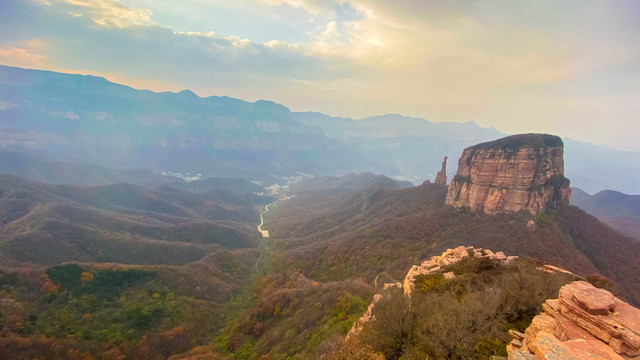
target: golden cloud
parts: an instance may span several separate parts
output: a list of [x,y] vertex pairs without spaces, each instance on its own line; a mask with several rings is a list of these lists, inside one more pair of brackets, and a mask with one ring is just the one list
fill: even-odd
[[148,10],[131,7],[123,4],[115,0],[57,0],[60,2],[73,6],[75,11],[73,11],[74,16],[85,16],[90,18],[97,24],[102,26],[122,28],[126,27],[146,25],[151,24],[151,18],[152,12]]

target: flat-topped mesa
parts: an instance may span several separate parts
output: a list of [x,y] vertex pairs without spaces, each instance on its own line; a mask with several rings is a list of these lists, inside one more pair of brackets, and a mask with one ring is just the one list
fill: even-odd
[[438,185],[445,185],[446,187],[447,181],[446,168],[448,156],[445,156],[442,163],[441,171],[437,173],[436,177],[435,178],[434,183]]
[[507,137],[490,142],[479,144],[465,149],[458,163],[457,173],[448,187],[446,203],[458,207],[468,207],[471,211],[482,210],[489,214],[526,210],[533,214],[546,208],[569,203],[571,193],[569,180],[564,177],[563,142],[559,137],[545,134],[521,134]]

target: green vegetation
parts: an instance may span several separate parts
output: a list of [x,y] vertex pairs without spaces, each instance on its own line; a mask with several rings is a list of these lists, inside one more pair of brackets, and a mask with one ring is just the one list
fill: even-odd
[[[197,299],[172,291],[153,269],[133,269],[129,268],[98,270],[87,269],[76,264],[66,264],[46,269],[47,280],[41,288],[37,280],[15,274],[0,273],[0,281],[3,285],[0,294],[0,322],[6,327],[0,339],[0,358],[25,359],[76,359],[71,354],[78,354],[78,359],[118,359],[122,356],[138,359],[165,359],[172,354],[186,351],[197,345],[206,345],[225,320],[221,307],[216,303]],[[22,346],[28,346],[28,351]]]
[[107,301],[117,299],[123,290],[141,282],[152,280],[156,276],[154,272],[136,269],[112,270],[105,270],[99,271],[94,275],[84,271],[81,267],[76,264],[68,264],[49,268],[46,272],[50,280],[55,284],[63,291],[67,291],[76,296],[92,295]]
[[[444,268],[442,272],[453,271],[457,277],[448,281],[440,274],[420,276],[416,279],[416,288],[410,300],[399,290],[387,291],[374,308],[372,314],[376,321],[367,322],[354,343],[344,343],[342,347],[366,347],[388,359],[487,359],[491,356],[506,356],[506,345],[510,339],[506,330],[513,329],[524,331],[533,317],[539,313],[544,300],[557,296],[558,289],[564,284],[573,280],[570,276],[546,273],[537,269],[539,262],[523,259],[507,266],[502,266],[489,259],[468,258]],[[349,359],[340,354],[358,352],[352,349],[337,351],[333,359]]]
[[498,149],[507,150],[514,150],[522,148],[530,148],[537,149],[545,147],[563,147],[563,142],[561,138],[555,135],[543,134],[518,134],[492,141],[478,144],[471,147],[473,151],[482,150]]
[[[524,259],[505,268],[485,260],[467,259],[443,270],[457,273],[452,281],[438,275],[418,277],[412,303],[403,296],[384,296],[374,314],[383,328],[365,330],[361,339],[342,340],[384,283],[401,281],[411,266],[450,247],[470,245],[514,255],[536,257],[580,274],[598,273],[618,281],[621,286],[598,274],[585,277],[625,298],[637,302],[640,260],[640,247],[574,207],[562,206],[536,216],[536,230],[528,230],[529,213],[512,213],[493,216],[478,212],[464,212],[444,205],[446,188],[427,185],[405,189],[377,187],[307,192],[274,206],[266,218],[271,237],[260,241],[260,247],[236,249],[228,241],[234,238],[221,227],[240,230],[249,225],[225,222],[211,226],[199,216],[184,219],[167,213],[91,211],[84,207],[14,202],[4,210],[23,209],[30,216],[20,220],[33,227],[33,234],[26,233],[1,243],[2,249],[16,249],[24,239],[30,255],[54,262],[46,271],[38,267],[20,269],[19,273],[0,272],[0,358],[37,359],[165,359],[190,349],[211,355],[210,359],[316,359],[330,353],[350,359],[415,358],[483,358],[503,353],[507,328],[525,329],[544,299],[555,295],[560,279],[534,269],[541,264]],[[202,202],[168,191],[161,196],[176,196],[164,210],[203,213]],[[60,254],[89,259],[77,264],[55,257]],[[135,266],[106,264],[116,258],[139,264]],[[11,225],[18,231],[29,228],[19,222]],[[53,250],[49,237],[64,245]],[[27,191],[20,196],[27,200],[36,193]],[[220,239],[207,240],[209,231]],[[84,232],[87,226],[101,231]],[[118,199],[117,193],[102,198]],[[77,225],[67,219],[82,219]],[[197,256],[194,262],[185,253]],[[138,265],[148,261],[157,265]]]
[[15,272],[7,273],[4,272],[0,270],[0,289],[2,289],[5,285],[9,287],[14,287],[19,283],[20,279],[20,278],[19,274]]
[[129,184],[120,184],[90,187],[64,185],[54,186],[34,183],[6,175],[0,175],[0,224],[10,224],[12,230],[3,236],[0,252],[12,263],[17,260],[50,266],[68,262],[110,262],[140,265],[162,264],[181,265],[198,260],[210,252],[224,248],[231,249],[256,248],[258,237],[254,227],[259,218],[255,207],[256,199],[249,201],[242,197],[222,190],[199,194],[189,193],[170,188],[155,191]]
[[453,179],[452,181],[459,183],[471,183],[471,177],[469,176],[464,176],[456,174]]

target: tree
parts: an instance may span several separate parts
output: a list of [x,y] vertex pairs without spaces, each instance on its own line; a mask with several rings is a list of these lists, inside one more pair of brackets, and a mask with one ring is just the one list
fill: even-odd
[[81,277],[81,282],[84,284],[92,281],[94,278],[93,274],[92,274],[89,272],[82,272]]
[[405,296],[400,289],[393,289],[384,293],[382,298],[378,301],[372,310],[372,318],[370,322],[365,325],[359,337],[360,341],[370,345],[374,351],[382,353],[386,359],[397,359],[401,357],[404,348],[410,343],[415,321],[413,313],[411,309],[410,299]]

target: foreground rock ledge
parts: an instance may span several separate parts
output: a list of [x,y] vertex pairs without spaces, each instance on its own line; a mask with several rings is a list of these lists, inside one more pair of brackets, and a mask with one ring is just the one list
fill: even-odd
[[576,281],[562,287],[559,292],[559,299],[548,299],[543,305],[543,313],[535,317],[524,334],[514,331],[509,332],[513,339],[507,348],[509,359],[519,360],[534,359],[613,359],[617,360],[628,359],[640,360],[640,310],[619,299],[606,290],[598,289],[585,281]]

